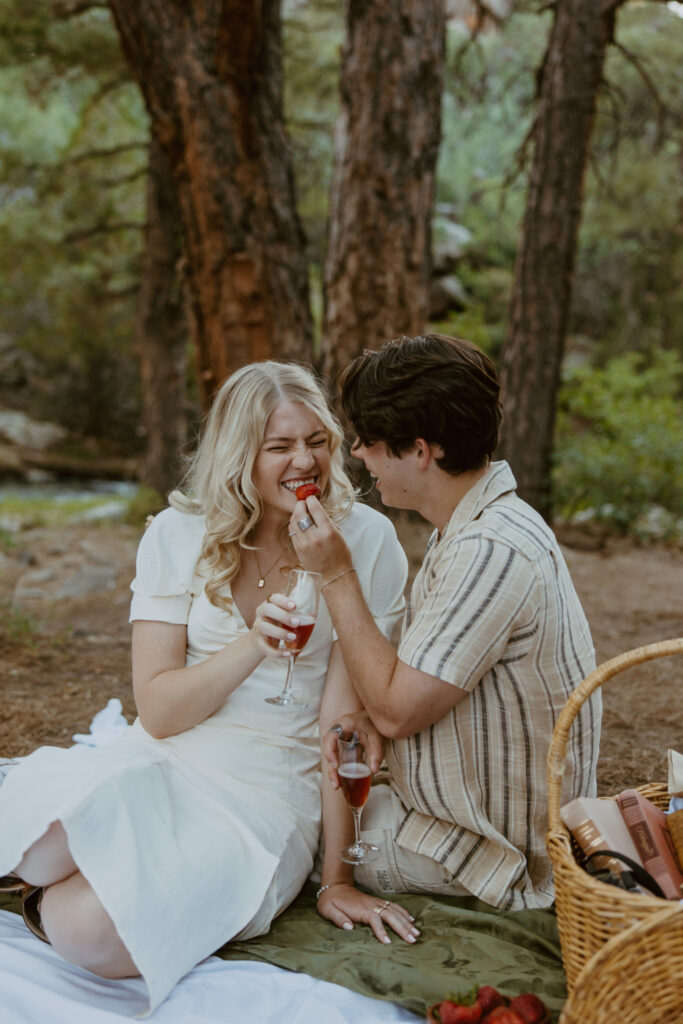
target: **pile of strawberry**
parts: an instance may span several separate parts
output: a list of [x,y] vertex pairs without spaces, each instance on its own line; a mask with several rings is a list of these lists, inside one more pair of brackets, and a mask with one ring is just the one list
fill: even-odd
[[523,993],[511,1000],[491,986],[482,986],[463,997],[459,996],[452,1000],[448,999],[430,1006],[426,1020],[432,1024],[548,1024],[550,1017],[548,1010],[542,1001],[532,993]]

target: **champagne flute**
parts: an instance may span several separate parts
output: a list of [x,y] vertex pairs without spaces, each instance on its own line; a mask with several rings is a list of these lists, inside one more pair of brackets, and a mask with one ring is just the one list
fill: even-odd
[[317,615],[320,595],[321,573],[297,568],[289,572],[285,595],[297,602],[294,614],[299,620],[299,626],[287,626],[289,631],[295,633],[295,639],[283,641],[284,646],[290,650],[291,655],[288,661],[287,674],[282,692],[276,697],[265,698],[266,702],[277,706],[296,707],[308,707],[307,703],[297,699],[292,693],[292,678],[296,659],[312,634]]
[[340,857],[344,862],[352,864],[362,864],[376,859],[379,852],[378,847],[361,839],[360,824],[362,810],[369,794],[371,782],[371,771],[365,760],[365,750],[360,738],[361,733],[355,732],[350,734],[342,734],[338,737],[337,746],[339,765],[337,772],[344,796],[348,803],[353,815],[355,834],[354,842],[340,851]]

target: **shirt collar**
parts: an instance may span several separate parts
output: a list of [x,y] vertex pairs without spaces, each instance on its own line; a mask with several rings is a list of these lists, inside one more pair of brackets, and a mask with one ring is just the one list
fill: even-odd
[[486,507],[506,493],[514,492],[516,488],[516,481],[507,461],[498,461],[490,464],[486,471],[482,476],[467,492],[455,508],[441,536],[450,536],[458,532],[469,523],[479,517]]

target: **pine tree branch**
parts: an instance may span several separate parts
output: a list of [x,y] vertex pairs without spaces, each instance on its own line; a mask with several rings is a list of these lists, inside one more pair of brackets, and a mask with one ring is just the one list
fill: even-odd
[[116,233],[122,231],[140,231],[144,230],[146,225],[144,221],[140,222],[123,222],[100,223],[74,232],[70,232],[63,236],[62,242],[66,244],[83,241],[98,235]]
[[663,99],[655,83],[644,66],[638,55],[629,50],[615,39],[613,45],[635,69],[655,103],[657,128],[655,144],[655,148],[659,149],[664,141],[665,125],[668,117],[673,116],[671,111]]
[[105,10],[109,10],[109,5],[105,2],[96,2],[96,0],[83,0],[80,2],[69,3],[64,0],[53,0],[52,5],[52,10],[55,17],[60,20],[67,20],[95,9]]

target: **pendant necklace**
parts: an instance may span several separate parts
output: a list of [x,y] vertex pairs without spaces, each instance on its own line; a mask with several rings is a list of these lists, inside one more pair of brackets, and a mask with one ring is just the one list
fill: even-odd
[[273,570],[282,557],[282,553],[279,553],[275,561],[265,573],[262,572],[255,549],[253,550],[259,576],[258,583],[258,588],[263,589],[265,585],[265,581],[267,577]]

